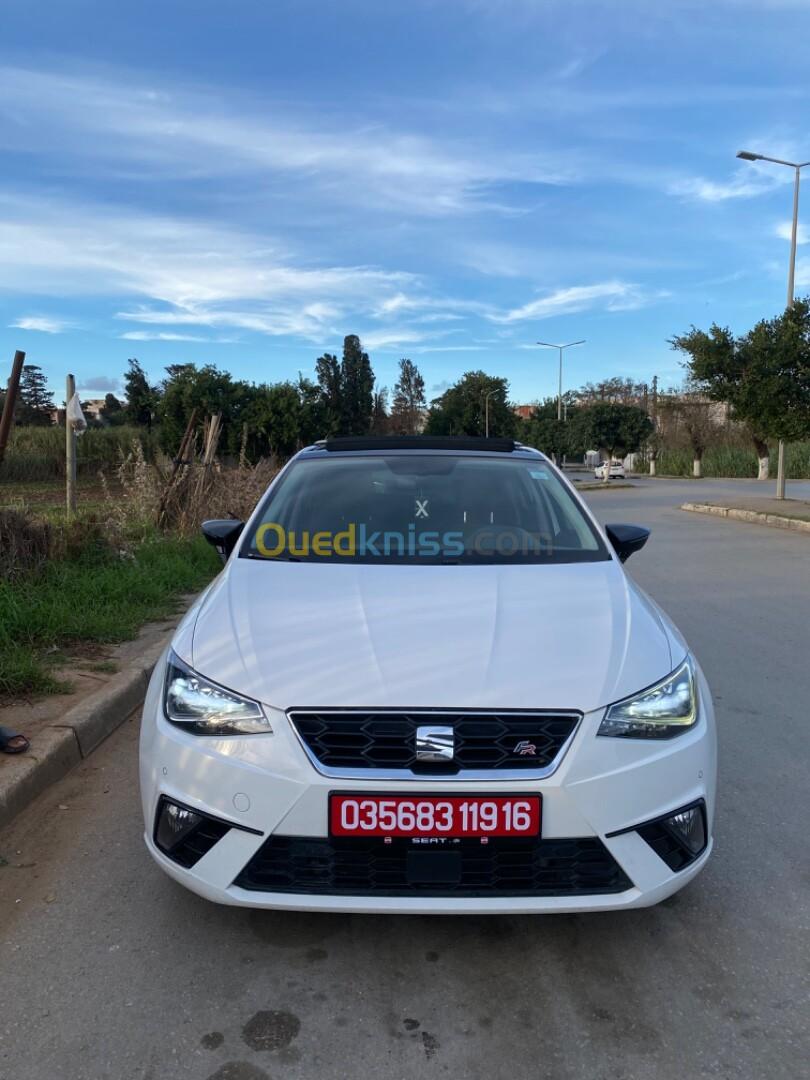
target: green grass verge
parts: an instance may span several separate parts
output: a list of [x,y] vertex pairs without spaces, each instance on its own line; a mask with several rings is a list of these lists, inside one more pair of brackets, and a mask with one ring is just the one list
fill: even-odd
[[201,589],[220,568],[218,556],[202,537],[189,540],[157,536],[139,545],[131,558],[88,558],[50,563],[42,572],[12,581],[0,581],[0,696],[55,692],[61,688],[51,671],[56,651],[64,653],[88,643],[116,643],[133,637],[144,623],[176,612],[179,595]]

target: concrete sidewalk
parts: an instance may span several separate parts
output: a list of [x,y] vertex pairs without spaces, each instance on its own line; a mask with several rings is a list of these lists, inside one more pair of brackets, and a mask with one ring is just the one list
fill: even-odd
[[718,498],[709,503],[686,502],[681,505],[682,510],[713,515],[746,522],[810,533],[810,502],[804,500],[790,499],[779,500],[774,497],[738,497],[731,499]]
[[143,702],[151,672],[192,599],[187,597],[176,617],[144,626],[134,640],[106,649],[103,664],[82,663],[78,658],[73,666],[57,670],[57,676],[71,680],[72,692],[4,705],[0,710],[0,723],[27,736],[31,742],[30,750],[20,755],[0,754],[0,827],[4,826],[34,799],[92,753],[104,739],[123,723],[137,716]]

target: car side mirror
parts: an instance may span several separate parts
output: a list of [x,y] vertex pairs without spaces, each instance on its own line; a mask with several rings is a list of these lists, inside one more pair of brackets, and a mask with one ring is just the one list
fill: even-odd
[[216,548],[224,563],[233,550],[244,528],[244,521],[231,519],[214,519],[204,521],[201,526],[202,533],[206,540]]
[[609,524],[604,527],[608,537],[622,564],[634,553],[642,549],[650,537],[650,530],[644,527],[630,524]]

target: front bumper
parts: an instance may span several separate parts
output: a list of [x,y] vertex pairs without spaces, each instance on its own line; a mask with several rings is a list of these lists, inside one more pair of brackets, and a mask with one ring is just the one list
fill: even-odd
[[[147,694],[141,737],[141,785],[147,847],[158,864],[174,879],[209,900],[236,906],[321,911],[409,913],[520,913],[606,911],[653,905],[675,892],[699,873],[710,856],[715,794],[716,754],[712,705],[705,681],[699,672],[700,720],[690,733],[662,742],[596,737],[603,712],[586,714],[565,757],[550,777],[532,782],[427,780],[406,782],[414,791],[494,794],[537,791],[543,797],[542,838],[597,837],[629,878],[630,888],[608,894],[463,896],[409,895],[333,895],[245,890],[234,882],[269,836],[326,837],[328,796],[331,791],[405,792],[403,781],[339,780],[317,773],[288,723],[276,723],[273,735],[214,740],[189,735],[167,723],[162,714],[162,667],[159,663]],[[234,826],[188,870],[157,849],[153,836],[157,804],[162,795]],[[708,844],[703,853],[685,869],[674,873],[636,831],[622,831],[701,799],[705,801]]]

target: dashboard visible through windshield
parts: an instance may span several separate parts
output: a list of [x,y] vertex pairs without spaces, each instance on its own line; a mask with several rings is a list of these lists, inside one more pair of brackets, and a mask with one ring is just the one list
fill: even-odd
[[240,548],[242,557],[296,561],[367,563],[554,563],[604,561],[610,557],[598,533],[553,468],[544,459],[445,454],[403,454],[332,455],[296,461],[271,489],[254,526]]

